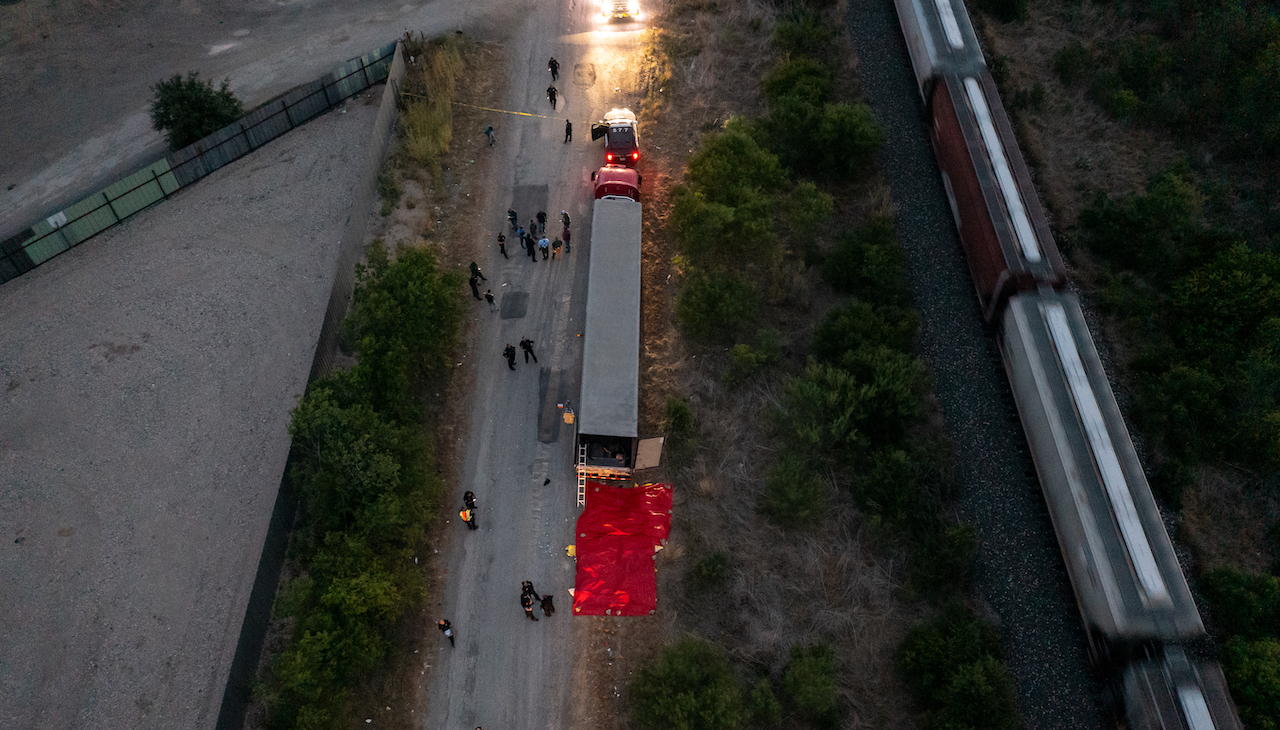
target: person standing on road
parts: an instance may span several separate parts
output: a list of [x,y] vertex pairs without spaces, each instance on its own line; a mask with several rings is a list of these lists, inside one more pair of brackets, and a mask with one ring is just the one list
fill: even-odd
[[536,600],[541,601],[542,597],[536,591],[531,581],[526,580],[522,582],[522,595],[531,595]]
[[501,252],[504,257],[510,259],[506,251],[505,246],[506,238],[504,233],[500,232],[497,237],[497,242],[499,246]]
[[476,509],[476,499],[474,493],[468,490],[464,493],[463,497],[464,505],[470,509]]
[[488,145],[492,147],[494,145],[495,141],[494,129],[492,125],[487,125],[484,131],[488,141]]
[[551,248],[552,246],[552,252],[551,257],[553,260],[559,258],[561,253],[562,243],[561,239],[557,238],[552,241]]
[[496,310],[495,299],[490,289],[485,292],[484,298],[489,305],[491,312]]
[[551,104],[554,110],[557,106],[557,96],[558,92],[555,86],[552,85],[547,88],[547,97]]
[[465,506],[460,510],[459,515],[463,522],[466,523],[470,530],[477,530],[478,528],[476,521],[476,511]]
[[543,260],[547,260],[549,255],[550,240],[544,236],[539,240],[538,245]]
[[522,593],[520,600],[523,609],[528,617],[533,621],[539,621],[533,612],[533,597],[528,593]]
[[521,242],[523,247],[525,236],[525,232],[523,227],[515,227],[515,233],[517,237]]
[[549,593],[548,595],[542,596],[540,600],[541,605],[544,615],[548,617],[554,613],[555,609],[552,596]]
[[564,143],[568,143],[572,141],[572,125],[570,120],[566,119],[565,126],[565,134]]
[[473,274],[469,279],[469,284],[476,300],[481,300],[482,298],[478,290],[478,278]]
[[566,229],[570,227],[571,223],[569,214],[563,209],[561,213],[563,227]]
[[445,619],[438,620],[438,629],[449,639],[451,646],[456,646],[450,622]]
[[536,219],[538,224],[538,230],[539,234],[545,233],[546,222],[547,220],[547,213],[543,210],[539,210],[536,215]]
[[518,224],[518,215],[514,209],[509,208],[508,213],[508,218],[510,222],[511,228],[513,232],[517,230]]
[[549,61],[548,68],[552,76],[553,82],[558,80],[558,72],[560,68],[560,63],[552,56]]
[[536,263],[536,243],[532,236],[533,235],[526,234],[526,249],[531,261]]
[[562,232],[562,236],[565,246],[565,251],[567,254],[570,250],[571,233],[570,229],[566,226]]
[[510,370],[515,370],[515,361],[516,355],[515,348],[509,343],[507,343],[503,351],[503,355],[506,359]]
[[533,349],[534,341],[527,338],[522,338],[519,344],[525,355],[525,363],[528,364],[530,358],[532,357],[534,363],[539,362]]
[[470,268],[471,276],[477,277],[481,280],[487,281],[487,278],[483,274],[480,268],[476,262],[472,261],[470,264]]

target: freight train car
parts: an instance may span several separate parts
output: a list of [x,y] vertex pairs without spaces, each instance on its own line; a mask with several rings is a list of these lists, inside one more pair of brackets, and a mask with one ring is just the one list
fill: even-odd
[[1100,362],[1075,295],[1044,293],[1012,297],[1000,331],[1000,347],[1021,420],[1095,658],[1105,665],[1132,655],[1138,649],[1156,643],[1172,643],[1202,635],[1204,628]]

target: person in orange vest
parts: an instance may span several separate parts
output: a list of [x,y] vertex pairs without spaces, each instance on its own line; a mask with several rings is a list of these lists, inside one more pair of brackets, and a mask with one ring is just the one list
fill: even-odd
[[474,530],[478,529],[475,518],[475,510],[465,506],[459,513],[460,518],[467,524],[469,529]]

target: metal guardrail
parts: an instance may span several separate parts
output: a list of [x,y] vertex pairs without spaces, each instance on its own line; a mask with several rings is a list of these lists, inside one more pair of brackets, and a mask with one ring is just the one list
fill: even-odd
[[340,104],[346,99],[387,78],[396,47],[394,41],[363,56],[351,59],[330,73],[256,109],[235,122],[35,224],[0,243],[0,284],[16,278],[192,183]]

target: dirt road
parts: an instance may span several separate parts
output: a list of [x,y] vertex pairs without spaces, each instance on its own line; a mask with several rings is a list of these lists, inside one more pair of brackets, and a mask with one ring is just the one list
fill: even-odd
[[[447,572],[441,616],[451,620],[458,637],[456,649],[441,638],[427,657],[428,728],[548,728],[595,727],[589,718],[573,716],[574,671],[581,663],[573,648],[582,645],[591,620],[571,617],[574,563],[566,554],[578,513],[573,468],[573,427],[563,423],[558,404],[578,398],[591,218],[590,173],[602,163],[601,143],[590,143],[590,122],[612,107],[636,104],[639,24],[600,26],[596,21],[593,4],[572,9],[562,5],[532,16],[511,40],[508,108],[545,114],[550,118],[534,121],[511,116],[496,124],[499,142],[494,151],[505,159],[485,211],[492,227],[503,225],[508,207],[514,207],[524,225],[541,209],[549,212],[548,233],[556,232],[561,209],[572,215],[573,249],[563,260],[531,261],[517,245],[507,245],[512,258],[504,260],[494,247],[480,262],[502,307],[491,315],[483,303],[475,304],[481,323],[475,330],[472,367],[476,367],[469,431],[459,436],[465,460],[452,498],[460,504],[463,491],[475,491],[479,501],[479,531],[470,532],[455,518],[448,527],[459,531],[442,563]],[[525,617],[519,602],[521,581],[530,579],[540,593],[554,596],[557,614],[534,623]],[[513,373],[500,355],[505,344],[517,345],[523,336],[534,340],[538,363],[519,357]],[[562,63],[558,109],[553,112],[544,95],[551,78],[545,67],[552,54]],[[563,144],[565,118],[574,121],[574,142]]]

